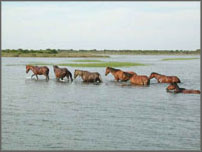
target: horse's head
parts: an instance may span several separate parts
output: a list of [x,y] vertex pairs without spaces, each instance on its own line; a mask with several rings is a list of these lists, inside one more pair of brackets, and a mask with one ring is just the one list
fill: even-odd
[[152,72],[149,77],[149,79],[151,79],[155,77],[157,73],[153,72]]
[[81,71],[79,70],[75,70],[74,73],[74,78],[75,80],[77,76],[80,75],[81,75]]
[[179,92],[181,90],[185,88],[178,88],[180,87],[176,84],[178,83],[173,82],[175,83],[170,83],[170,84],[166,89],[167,91],[172,90],[176,91],[174,92]]
[[110,72],[110,67],[107,67],[106,69],[105,76],[107,76]]
[[172,90],[176,89],[176,84],[175,86],[172,82],[166,89],[168,90]]
[[30,65],[26,65],[26,73],[28,73],[31,67]]
[[53,68],[60,68],[56,65],[53,65]]

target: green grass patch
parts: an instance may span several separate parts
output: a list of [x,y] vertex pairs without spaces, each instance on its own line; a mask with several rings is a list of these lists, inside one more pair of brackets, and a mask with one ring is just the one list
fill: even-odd
[[[132,62],[107,62],[101,61],[103,62],[87,63],[59,63],[54,65],[63,66],[78,67],[108,67],[106,66],[113,67],[122,67],[137,66],[145,66],[149,64],[136,63]],[[55,64],[51,63],[46,63],[42,62],[39,62],[35,63],[31,63],[27,64],[27,65],[42,66],[51,66]],[[8,64],[5,66],[23,66],[21,65],[25,66],[26,64]]]
[[162,59],[163,61],[176,60],[189,60],[200,59],[195,57],[193,58],[166,58]]
[[82,59],[80,60],[73,60],[73,62],[102,62],[104,61],[98,60],[86,60]]
[[26,64],[29,65],[37,66],[40,65],[55,65],[52,63],[46,63],[42,62],[39,62],[35,63]]
[[66,64],[57,64],[60,66],[64,66],[79,67],[108,67],[106,66],[113,67],[122,67],[137,66],[145,66],[146,64],[139,63],[127,62],[103,62],[101,63],[92,63],[78,64],[74,64],[70,63]]

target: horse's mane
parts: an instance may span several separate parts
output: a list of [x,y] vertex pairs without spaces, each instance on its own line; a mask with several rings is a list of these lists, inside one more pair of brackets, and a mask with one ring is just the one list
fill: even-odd
[[29,67],[34,68],[38,68],[38,66],[34,65],[29,65],[31,64],[27,65]]
[[127,72],[122,72],[128,77],[132,77],[134,75]]
[[60,68],[56,65],[53,65],[54,68]]
[[154,72],[150,73],[153,74],[161,75],[161,74]]
[[111,67],[107,67],[109,70],[113,72],[120,71],[120,69],[116,69]]
[[80,69],[75,69],[75,71],[85,72],[89,72],[90,71],[78,70]]

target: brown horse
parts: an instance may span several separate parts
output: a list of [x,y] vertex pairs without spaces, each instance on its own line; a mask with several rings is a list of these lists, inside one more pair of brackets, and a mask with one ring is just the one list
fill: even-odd
[[74,78],[75,80],[77,76],[80,76],[84,82],[98,82],[96,81],[101,82],[102,82],[101,75],[97,72],[91,72],[79,70],[75,70],[74,74]]
[[178,93],[191,94],[200,94],[201,93],[200,90],[189,90],[184,88],[180,88],[177,84],[178,83],[172,83],[166,88],[167,92],[171,92],[171,90],[174,90],[174,93]]
[[130,79],[131,84],[140,85],[149,85],[150,83],[150,79],[145,75],[133,75]]
[[38,81],[38,76],[36,75],[42,75],[46,76],[46,80],[49,80],[49,68],[46,66],[39,67],[39,66],[26,65],[26,73],[28,73],[30,69],[31,71],[32,69],[33,74],[34,73],[31,77],[31,78],[35,75]]
[[159,83],[173,83],[171,82],[175,83],[173,82],[180,83],[181,83],[180,79],[176,76],[169,76],[163,75],[153,72],[152,72],[149,78],[149,79],[156,78],[156,79],[158,82]]
[[127,72],[121,71],[123,70],[113,68],[111,67],[107,67],[106,69],[105,76],[107,76],[110,72],[114,77],[116,81],[122,80],[120,81],[127,81],[134,75],[138,75],[136,73],[131,71]]
[[71,72],[66,68],[59,68],[57,65],[53,65],[54,72],[57,80],[61,79],[62,81],[64,77],[67,77],[68,81],[70,77],[72,83],[72,81],[73,81]]

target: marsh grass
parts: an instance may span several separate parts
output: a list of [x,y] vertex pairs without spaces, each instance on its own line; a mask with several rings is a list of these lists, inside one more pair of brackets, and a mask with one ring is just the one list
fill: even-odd
[[139,63],[127,62],[103,62],[99,63],[92,63],[78,64],[80,63],[75,64],[71,63],[63,64],[59,64],[57,65],[64,66],[79,67],[108,67],[106,66],[113,67],[122,67],[137,66],[146,66],[146,64]]
[[172,60],[170,61],[175,60],[189,60],[200,59],[195,57],[193,58],[165,58],[161,60],[164,61],[169,61]]
[[[60,63],[55,65],[62,66],[78,67],[108,67],[106,66],[113,67],[122,67],[137,66],[145,66],[149,64],[136,63],[132,62],[102,62],[96,63],[96,62],[94,63],[83,63],[85,64],[79,63]],[[46,66],[44,65],[51,66],[55,64],[51,63],[47,63],[40,62],[36,63],[30,63],[27,65],[40,66]],[[5,66],[24,66],[28,64],[26,64],[8,64]]]
[[103,62],[105,61],[97,60],[86,60],[82,59],[80,60],[73,60],[73,62]]

